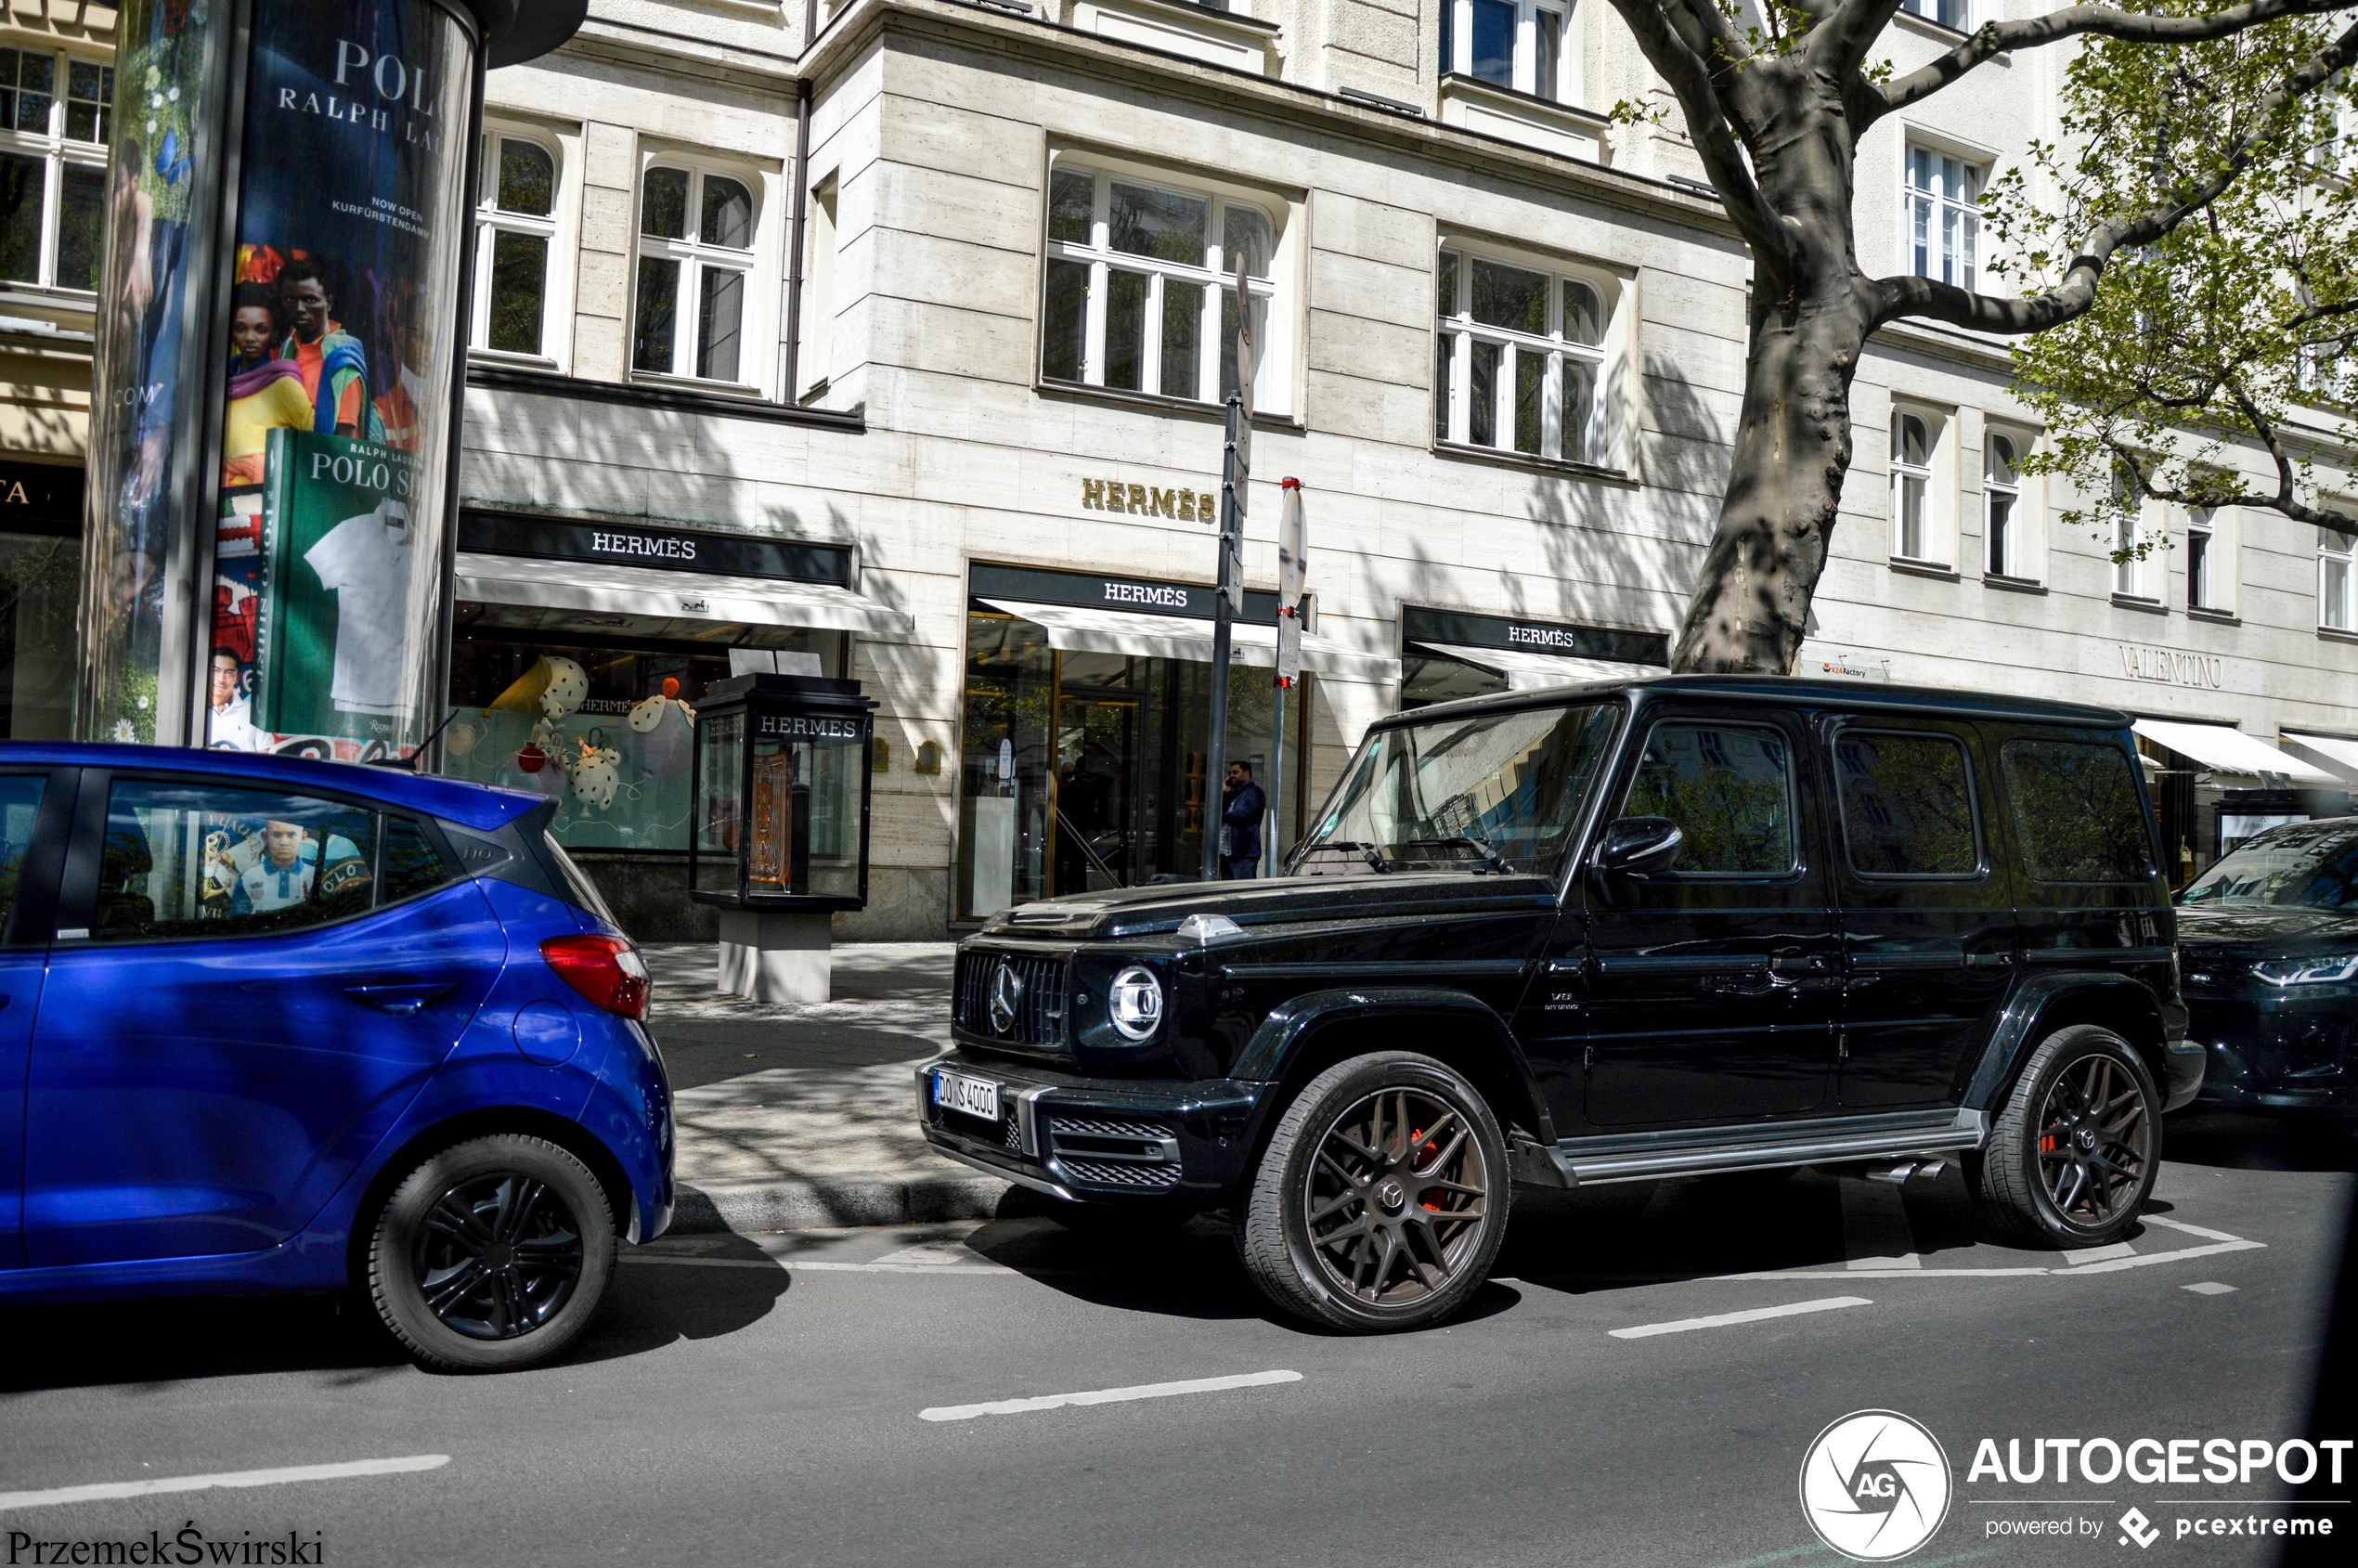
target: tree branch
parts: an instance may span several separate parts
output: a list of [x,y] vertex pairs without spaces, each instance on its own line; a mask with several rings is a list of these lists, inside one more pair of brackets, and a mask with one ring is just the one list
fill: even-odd
[[[2129,13],[2099,6],[2077,5],[2031,19],[1986,23],[1969,38],[1923,68],[1881,86],[1879,116],[1927,97],[2001,53],[2041,46],[2086,33],[2133,43],[2186,44],[2226,36],[2284,17],[2327,14],[2350,9],[2350,0],[2249,0],[2245,4],[2203,16],[2171,16]],[[1847,0],[1850,5],[1867,6],[1876,0]]]
[[[2021,335],[2046,330],[2082,315],[2093,305],[2096,284],[2113,254],[2121,247],[2151,244],[2222,195],[2253,161],[2282,109],[2358,59],[2358,25],[2354,25],[2297,69],[2280,86],[2255,105],[2248,129],[2232,145],[2214,171],[2176,200],[2150,207],[2140,214],[2098,224],[2057,286],[2041,295],[2006,300],[1922,277],[1892,277],[1870,282],[1871,321],[1875,328],[1899,317],[1915,317],[2002,335]],[[2338,8],[2349,9],[2350,0],[2337,0]]]
[[1875,40],[1882,34],[1899,7],[1902,0],[1844,0],[1812,31],[1807,46],[1811,64],[1846,79],[1859,71]]
[[1647,58],[1678,96],[1692,140],[1724,207],[1746,240],[1763,268],[1781,277],[1792,275],[1799,263],[1799,246],[1785,222],[1763,196],[1730,132],[1728,112],[1706,62],[1689,46],[1668,12],[1684,0],[1613,0]]

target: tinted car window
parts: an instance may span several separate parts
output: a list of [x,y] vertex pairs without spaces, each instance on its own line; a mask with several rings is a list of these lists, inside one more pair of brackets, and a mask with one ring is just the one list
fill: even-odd
[[2126,883],[2145,881],[2152,873],[2148,836],[2127,750],[2114,745],[2058,740],[2014,739],[2002,746],[2002,766],[2025,868],[2038,880],[2055,883]]
[[32,839],[45,783],[45,775],[0,775],[0,936],[6,932]]
[[1845,729],[1838,734],[1833,748],[1846,849],[1852,868],[1867,875],[1971,875],[1978,869],[1980,859],[1966,753],[1962,744],[1951,736]]
[[1676,869],[1681,875],[1781,875],[1795,869],[1794,811],[1790,753],[1782,733],[1771,729],[1743,725],[1681,722],[1657,725],[1650,737],[1623,815],[1665,817],[1682,828],[1684,845]]
[[388,903],[433,889],[453,880],[455,875],[420,822],[405,816],[385,817],[381,900]]
[[94,940],[245,936],[300,928],[362,913],[370,906],[377,834],[377,814],[364,808],[279,792],[217,786],[209,783],[121,780],[111,785],[93,935]]
[[1373,854],[1383,865],[1482,873],[1500,868],[1552,875],[1567,850],[1569,837],[1618,725],[1618,709],[1586,705],[1464,716],[1379,731],[1367,743],[1297,853],[1300,870],[1321,873],[1359,868],[1361,854]]
[[2236,849],[2196,879],[2180,897],[2187,905],[2251,909],[2294,906],[2341,911],[2358,910],[2358,824],[2341,821],[2277,830]]

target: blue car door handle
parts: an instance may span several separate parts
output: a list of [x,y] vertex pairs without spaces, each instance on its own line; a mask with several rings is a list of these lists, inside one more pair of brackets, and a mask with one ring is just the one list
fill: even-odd
[[405,977],[384,977],[375,979],[345,986],[345,993],[360,1003],[396,1016],[416,1015],[427,1004],[457,989],[455,982],[434,982]]

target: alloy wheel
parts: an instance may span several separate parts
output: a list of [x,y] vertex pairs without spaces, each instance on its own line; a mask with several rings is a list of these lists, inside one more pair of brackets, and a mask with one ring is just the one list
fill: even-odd
[[1365,1304],[1405,1307],[1442,1291],[1476,1251],[1487,1214],[1491,1175],[1466,1116],[1436,1095],[1418,1090],[1384,1089],[1354,1104],[1330,1124],[1317,1146],[1306,1195],[1310,1251],[1332,1285]]
[[555,1316],[572,1296],[584,1266],[585,1250],[578,1225],[561,1195],[548,1184],[512,1171],[475,1176],[449,1189],[429,1209],[416,1245],[414,1263],[421,1289],[434,1317],[455,1331],[476,1340],[511,1340],[530,1333]]
[[2140,1190],[2150,1157],[2150,1127],[2145,1098],[2135,1078],[2109,1056],[2096,1053],[2071,1063],[2059,1073],[2048,1090],[2040,1118],[2039,1167],[2041,1183],[2056,1212],[2069,1224],[2094,1228],[2113,1221]]

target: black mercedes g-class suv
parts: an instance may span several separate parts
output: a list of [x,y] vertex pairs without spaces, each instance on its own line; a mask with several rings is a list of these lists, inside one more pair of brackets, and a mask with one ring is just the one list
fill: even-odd
[[1276,880],[1113,889],[1005,910],[959,950],[952,1051],[917,1073],[925,1135],[946,1155],[1045,1193],[1075,1221],[1229,1210],[1247,1271],[1283,1309],[1347,1330],[1395,1330],[1443,1319],[1477,1289],[1501,1246],[1514,1183],[1561,1186],[1819,1165],[1893,1169],[1955,1157],[1993,1226],[2028,1244],[2071,1249],[2114,1242],[2130,1228],[2157,1175],[2162,1116],[2197,1093],[2205,1057],[2186,1038],[2170,904],[2126,715],[2094,707],[1923,689],[1774,678],[1673,676],[1473,699],[1411,711],[1377,723]]

